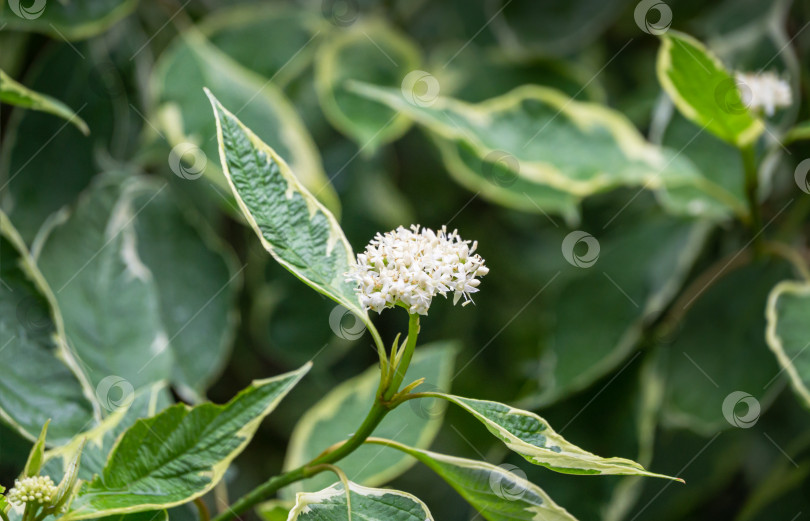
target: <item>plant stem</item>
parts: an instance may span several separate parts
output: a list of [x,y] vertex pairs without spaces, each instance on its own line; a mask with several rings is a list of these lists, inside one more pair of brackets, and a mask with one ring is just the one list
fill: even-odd
[[1,517],[3,521],[9,521],[9,519],[4,511],[0,510],[0,519]]
[[[329,469],[330,465],[342,459],[362,445],[373,432],[392,407],[387,401],[396,393],[404,378],[415,350],[419,329],[419,315],[409,315],[408,335],[399,363],[395,369],[394,376],[387,385],[381,385],[376,399],[362,424],[349,439],[328,449],[310,462],[302,466],[271,478],[236,501],[230,508],[216,516],[212,521],[229,521],[263,501],[281,488]],[[389,363],[394,363],[393,356]]]
[[198,497],[194,501],[196,507],[198,511],[200,521],[210,521],[210,514],[207,506],[202,498]]
[[751,230],[755,237],[755,244],[758,244],[758,240],[762,227],[762,220],[758,196],[758,191],[759,183],[755,152],[753,145],[748,145],[740,149],[743,163],[745,179],[745,192],[747,197],[750,214],[750,224]]

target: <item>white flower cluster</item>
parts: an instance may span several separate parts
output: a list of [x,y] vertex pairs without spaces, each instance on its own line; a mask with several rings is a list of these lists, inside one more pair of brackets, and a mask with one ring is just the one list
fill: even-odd
[[396,305],[404,305],[411,314],[426,315],[434,296],[438,294],[446,297],[449,292],[454,293],[454,305],[463,296],[465,306],[470,300],[470,294],[478,291],[479,277],[486,275],[489,271],[480,255],[474,254],[478,242],[463,241],[455,231],[448,233],[445,226],[437,232],[413,224],[410,229],[400,227],[391,232],[377,235],[368,245],[363,253],[357,255],[357,262],[347,274],[347,282],[357,282],[361,303],[364,307],[378,312]]
[[15,480],[14,487],[9,490],[6,496],[8,501],[14,506],[20,507],[27,503],[31,503],[48,504],[52,503],[57,492],[57,488],[50,477],[46,476],[34,476]]
[[792,104],[792,92],[787,82],[772,72],[758,74],[737,72],[736,77],[741,97],[745,106],[752,110],[762,109],[766,115],[772,116],[776,108],[787,107]]

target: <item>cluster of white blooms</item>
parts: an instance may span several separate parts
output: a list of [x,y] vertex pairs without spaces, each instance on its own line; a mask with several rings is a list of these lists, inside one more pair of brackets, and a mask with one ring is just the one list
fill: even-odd
[[772,72],[758,74],[737,72],[736,77],[741,97],[745,106],[752,110],[762,109],[767,116],[772,116],[776,108],[787,107],[792,104],[792,92],[787,82]]
[[20,507],[27,503],[51,504],[53,501],[58,490],[49,476],[34,476],[15,480],[14,487],[10,489],[6,495],[7,499],[13,506]]
[[477,242],[463,241],[455,231],[448,233],[445,226],[437,232],[413,224],[410,229],[400,227],[391,232],[377,235],[368,245],[363,253],[357,255],[357,262],[347,274],[347,281],[357,283],[361,302],[364,307],[378,312],[396,305],[404,305],[410,313],[426,315],[433,297],[438,294],[446,297],[449,292],[454,293],[454,305],[463,296],[465,303],[470,302],[470,294],[478,291],[479,277],[486,275],[489,271],[481,257],[475,253]]

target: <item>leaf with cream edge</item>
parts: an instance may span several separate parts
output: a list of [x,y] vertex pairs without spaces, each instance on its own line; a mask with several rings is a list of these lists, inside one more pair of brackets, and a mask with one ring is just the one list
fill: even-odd
[[492,434],[505,443],[508,448],[517,453],[533,464],[544,466],[558,472],[570,474],[635,475],[664,478],[683,482],[681,479],[649,472],[636,462],[622,458],[602,458],[586,451],[569,442],[552,429],[546,420],[531,412],[513,408],[497,402],[467,398],[441,393],[424,393],[429,396],[442,398],[461,407],[483,423]]
[[449,484],[488,521],[577,521],[574,517],[552,500],[542,489],[520,476],[504,468],[481,461],[466,459],[413,448],[393,441],[380,438],[369,438],[368,442],[390,447],[409,454],[433,470]]
[[349,495],[347,495],[344,484],[339,482],[319,492],[297,493],[296,502],[286,521],[349,521],[353,520],[376,521],[434,521],[427,506],[416,497],[408,493],[389,489],[378,489],[364,487],[349,481]]
[[810,282],[784,281],[776,285],[769,295],[766,312],[767,323],[766,338],[769,346],[776,356],[780,365],[788,375],[793,389],[806,407],[810,407],[810,350],[807,349],[810,344],[810,287]]
[[345,274],[354,262],[353,250],[334,216],[301,184],[284,159],[246,127],[231,113],[224,108],[211,92],[206,89],[216,117],[218,142],[222,168],[242,212],[265,248],[279,263],[311,287],[349,309],[364,321],[374,337],[378,335],[365,310],[361,305],[354,286],[345,280]]
[[168,508],[188,502],[205,494],[220,481],[231,462],[247,445],[261,422],[310,369],[309,363],[298,370],[268,379],[256,381],[225,405],[207,403],[193,407],[177,404],[151,418],[139,420],[121,436],[113,449],[101,474],[91,481],[83,484],[65,516],[60,519],[65,521]]
[[61,118],[75,125],[84,135],[88,135],[90,131],[85,121],[64,103],[54,98],[34,91],[17,82],[0,69],[0,102],[24,108],[48,113]]
[[659,82],[682,114],[693,122],[724,140],[739,147],[748,145],[755,141],[765,129],[762,121],[754,116],[744,105],[735,80],[716,56],[715,56],[697,40],[686,34],[671,30],[661,35],[661,46],[659,50],[656,67]]
[[[731,213],[744,214],[746,210],[733,195],[701,174],[689,160],[671,150],[651,145],[622,114],[599,104],[577,101],[554,89],[530,85],[519,87],[503,95],[473,104],[450,98],[438,97],[431,105],[410,103],[398,89],[386,88],[353,81],[350,86],[353,91],[404,113],[429,130],[433,139],[437,141],[446,164],[462,182],[498,203],[526,210],[529,204],[543,205],[568,217],[576,212],[575,204],[590,195],[624,186],[641,186],[656,191],[660,201],[671,213],[721,218]],[[576,151],[587,147],[592,153],[582,154]],[[534,190],[527,190],[525,184],[538,185]]]

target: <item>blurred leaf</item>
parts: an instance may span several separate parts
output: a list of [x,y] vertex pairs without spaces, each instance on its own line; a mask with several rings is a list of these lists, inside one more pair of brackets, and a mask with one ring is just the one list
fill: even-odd
[[657,69],[659,81],[678,109],[687,118],[726,141],[738,147],[745,146],[755,141],[764,130],[763,123],[752,115],[745,106],[736,82],[720,61],[705,48],[700,42],[688,35],[671,30],[660,36],[662,41],[658,56]]
[[97,404],[93,401],[87,378],[80,370],[75,357],[66,344],[61,316],[45,280],[35,265],[19,236],[5,215],[0,211],[0,307],[0,330],[4,345],[0,351],[0,361],[4,369],[0,372],[0,417],[20,434],[33,441],[50,418],[49,444],[65,443],[95,420]]
[[[282,88],[298,76],[312,63],[320,36],[328,29],[323,18],[310,11],[265,4],[248,4],[214,12],[197,27],[214,46],[244,67],[266,78]],[[256,52],[256,41],[262,41],[262,52]]]
[[789,275],[789,268],[783,263],[759,261],[717,276],[712,285],[698,289],[685,304],[688,311],[673,342],[667,348],[671,353],[664,418],[668,424],[689,428],[701,434],[710,435],[724,428],[747,425],[749,412],[735,408],[740,399],[734,399],[734,392],[751,395],[758,406],[765,408],[780,387],[773,385],[780,371],[765,343],[765,303],[768,294],[775,284]]
[[409,78],[413,78],[410,87],[410,95],[419,96],[419,83],[425,77],[433,78],[429,74],[416,70],[420,63],[419,51],[409,39],[381,21],[368,22],[357,22],[336,35],[331,41],[322,45],[316,57],[315,84],[323,111],[333,126],[351,138],[360,146],[360,150],[372,152],[381,145],[396,139],[406,132],[410,125],[409,119],[395,108],[388,108],[347,88],[347,83],[352,80],[368,82],[378,85],[405,89]]
[[767,343],[776,356],[779,364],[789,377],[794,390],[806,407],[810,407],[810,352],[805,352],[810,342],[810,284],[805,282],[783,281],[776,285],[769,295],[766,313],[767,321]]
[[420,500],[411,494],[391,489],[376,489],[364,487],[349,481],[349,494],[347,494],[343,483],[338,483],[318,492],[298,493],[295,505],[289,514],[288,521],[350,521],[355,518],[370,521],[434,521],[427,506]]
[[0,26],[8,25],[8,29],[48,33],[53,38],[76,40],[87,38],[102,32],[132,12],[138,0],[73,0],[69,2],[40,0],[29,1],[8,1],[8,6],[0,4]]
[[215,115],[220,155],[227,179],[244,215],[266,249],[278,262],[311,287],[351,310],[372,328],[366,312],[361,306],[353,286],[345,281],[345,274],[354,262],[352,249],[333,215],[317,201],[298,180],[294,171],[277,152],[263,142],[231,113],[227,111],[211,93],[207,90]]
[[[560,92],[536,86],[522,86],[504,95],[475,105],[449,98],[409,101],[397,90],[356,83],[353,90],[409,115],[443,140],[456,142],[472,151],[479,161],[476,173],[491,183],[515,192],[511,199],[520,199],[520,185],[514,186],[517,179],[542,186],[546,197],[550,197],[548,188],[568,194],[576,201],[593,194],[623,186],[641,186],[664,191],[671,188],[690,187],[689,200],[673,200],[680,191],[661,198],[667,207],[681,213],[718,217],[732,210],[740,211],[730,194],[701,175],[691,162],[675,153],[649,144],[621,114],[599,105],[572,100]],[[528,201],[538,206],[547,201],[539,199]],[[523,197],[531,197],[524,190]]]
[[78,116],[75,112],[62,102],[54,98],[34,91],[17,82],[7,75],[4,71],[0,70],[0,102],[6,103],[33,110],[49,113],[66,120],[73,124],[85,135],[89,135],[89,129],[85,121]]
[[167,510],[162,510],[160,511],[151,511],[129,514],[124,514],[98,518],[98,521],[169,521],[169,516]]
[[783,146],[797,141],[810,140],[810,121],[805,121],[797,124],[786,133],[783,139]]
[[236,298],[240,285],[242,272],[232,251],[212,230],[208,229],[200,216],[180,206],[164,183],[145,180],[139,184],[133,197],[134,206],[142,209],[135,220],[138,254],[153,276],[158,290],[161,320],[169,339],[169,343],[175,359],[172,381],[186,399],[199,401],[222,370],[227,360],[237,325]]
[[[176,155],[178,161],[189,161],[188,152],[195,152],[194,163],[186,167],[180,164],[173,167],[191,180],[204,173],[207,179],[216,185],[215,189],[229,192],[218,158],[215,124],[211,120],[210,113],[203,88],[208,87],[227,105],[235,109],[240,118],[266,142],[286,158],[302,185],[315,194],[332,211],[339,210],[339,201],[322,168],[318,151],[295,110],[280,89],[272,82],[240,66],[212,45],[197,30],[189,30],[177,37],[169,49],[163,53],[153,72],[151,82],[158,102],[157,119]],[[196,154],[197,150],[202,150],[202,160]]]
[[510,450],[514,451],[533,464],[544,466],[557,472],[575,474],[638,475],[678,480],[679,479],[646,471],[639,463],[623,458],[602,458],[584,450],[569,442],[551,428],[547,421],[533,413],[495,402],[437,393],[433,396],[439,396],[461,407],[485,425],[490,432],[504,443]]
[[[308,462],[332,445],[348,438],[366,415],[376,396],[380,371],[376,364],[360,375],[344,382],[335,388],[301,417],[291,437],[284,468],[292,469]],[[400,406],[388,414],[374,432],[376,436],[389,437],[420,448],[429,446],[440,428],[445,408],[444,402],[432,403],[428,402]],[[379,486],[395,478],[413,465],[414,461],[402,454],[369,446],[362,446],[340,462],[340,467],[351,480],[370,486]],[[418,347],[408,372],[406,382],[422,378],[434,389],[445,389],[449,387],[456,347],[449,343],[436,343]],[[317,491],[332,483],[333,477],[327,474],[320,474],[282,490],[282,497],[291,499],[297,491]]]
[[112,451],[102,473],[92,481],[83,484],[62,520],[90,519],[105,515],[129,513],[170,507],[185,503],[208,492],[223,476],[230,463],[247,445],[262,421],[310,369],[309,363],[298,370],[268,379],[255,381],[224,406],[207,403],[191,408],[178,403],[152,418],[139,420],[120,437]]
[[[34,248],[37,262],[46,279],[54,289],[57,301],[63,312],[68,343],[75,350],[97,393],[103,395],[120,386],[137,389],[148,384],[171,378],[173,360],[169,337],[162,322],[158,289],[152,274],[139,257],[134,220],[145,206],[136,206],[131,193],[135,181],[127,183],[117,175],[108,174],[97,179],[81,197],[72,212],[63,211],[51,218],[38,236]],[[123,317],[137,317],[137,320],[122,320]]]
[[289,513],[295,502],[283,500],[274,499],[265,502],[256,507],[256,513],[263,521],[287,521]]
[[492,521],[533,521],[539,519],[546,521],[572,521],[576,520],[565,509],[557,505],[543,490],[511,471],[509,465],[497,466],[484,462],[449,456],[411,447],[389,440],[374,438],[374,443],[394,448],[412,456],[430,468],[446,481],[476,509],[485,520]]

